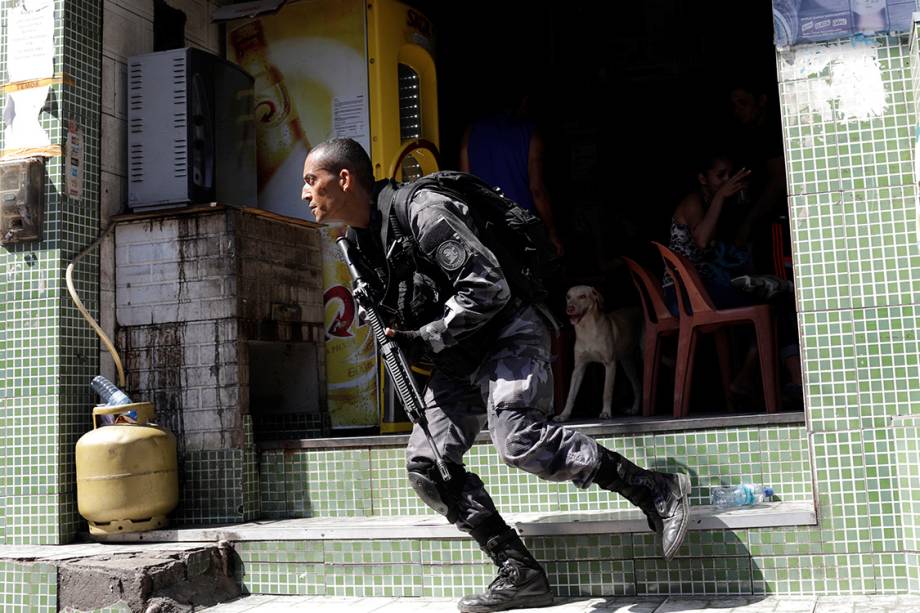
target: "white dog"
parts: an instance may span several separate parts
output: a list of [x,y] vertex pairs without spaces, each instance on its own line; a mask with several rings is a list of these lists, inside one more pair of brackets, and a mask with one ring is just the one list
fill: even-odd
[[633,392],[633,404],[625,413],[633,416],[640,410],[641,388],[636,361],[636,352],[641,330],[640,312],[635,309],[622,309],[608,313],[603,313],[603,298],[594,287],[579,285],[569,289],[566,296],[566,312],[576,331],[576,338],[574,346],[574,369],[564,411],[554,419],[561,422],[569,419],[588,364],[592,362],[602,363],[605,368],[605,380],[603,396],[603,407],[599,417],[603,419],[611,418],[613,395],[618,361],[622,364],[625,373],[631,384]]

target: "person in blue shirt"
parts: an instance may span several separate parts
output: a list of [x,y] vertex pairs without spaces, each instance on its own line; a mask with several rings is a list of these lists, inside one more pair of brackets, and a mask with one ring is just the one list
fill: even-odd
[[509,109],[480,119],[472,123],[465,132],[460,150],[460,170],[476,175],[490,185],[499,187],[506,196],[524,208],[533,211],[541,218],[558,255],[563,255],[564,249],[556,229],[551,200],[544,181],[544,142],[533,121],[527,118],[528,97],[524,95]]

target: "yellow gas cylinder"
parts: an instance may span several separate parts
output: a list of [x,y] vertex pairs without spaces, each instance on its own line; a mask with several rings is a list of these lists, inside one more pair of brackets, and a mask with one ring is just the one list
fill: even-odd
[[[103,535],[127,532],[136,532],[160,528],[167,524],[167,514],[178,505],[178,492],[176,438],[171,432],[150,422],[154,414],[154,406],[148,402],[111,406],[96,406],[93,411],[94,429],[83,435],[76,444],[76,466],[78,511],[88,522],[91,534]],[[132,410],[137,413],[137,424],[119,423],[97,427],[98,415],[125,413]]]

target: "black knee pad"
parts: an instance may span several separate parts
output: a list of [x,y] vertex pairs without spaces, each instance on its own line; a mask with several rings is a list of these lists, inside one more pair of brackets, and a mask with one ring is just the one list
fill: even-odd
[[463,467],[450,462],[446,463],[451,476],[450,482],[444,482],[435,463],[425,458],[409,461],[407,467],[409,481],[419,497],[424,503],[438,513],[447,517],[450,522],[455,522],[459,516],[458,497],[462,491],[465,474]]

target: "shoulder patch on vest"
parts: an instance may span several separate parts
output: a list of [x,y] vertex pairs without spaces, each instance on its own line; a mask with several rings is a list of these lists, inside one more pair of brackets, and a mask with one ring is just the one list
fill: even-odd
[[465,263],[469,255],[466,248],[461,242],[451,239],[442,243],[436,250],[435,257],[439,265],[445,270],[452,272],[462,267]]

